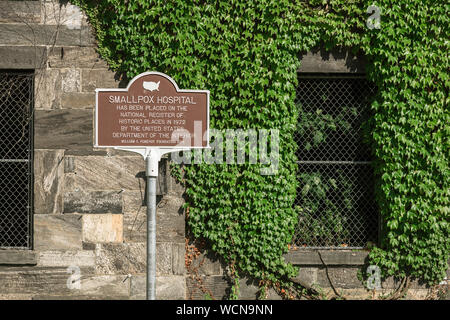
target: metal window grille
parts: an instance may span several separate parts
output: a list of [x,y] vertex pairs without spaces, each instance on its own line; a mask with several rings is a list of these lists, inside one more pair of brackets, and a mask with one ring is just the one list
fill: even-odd
[[33,162],[32,115],[33,93],[34,89],[33,84],[34,76],[32,72],[17,72],[0,70],[0,249],[16,248],[30,249],[32,245],[32,193],[33,187],[32,174]]
[[375,91],[375,86],[361,76],[348,76],[342,75],[322,77],[311,75],[300,75],[296,101],[299,112],[299,120],[295,138],[298,144],[299,184],[295,205],[299,213],[299,221],[295,231],[293,245],[306,248],[361,248],[366,246],[368,241],[377,243],[378,233],[378,213],[374,195],[374,181],[370,150],[363,140],[363,125],[370,115],[370,99]]

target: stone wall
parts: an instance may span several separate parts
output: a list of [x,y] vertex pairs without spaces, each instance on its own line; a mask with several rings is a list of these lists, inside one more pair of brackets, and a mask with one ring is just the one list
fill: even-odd
[[[0,1],[0,69],[35,69],[34,134],[34,250],[0,250],[0,299],[143,299],[145,295],[146,220],[144,166],[142,158],[136,154],[108,149],[93,149],[93,110],[95,102],[95,88],[112,88],[126,86],[97,54],[94,36],[85,18],[77,8],[63,1]],[[169,176],[168,161],[161,162],[158,186],[157,235],[157,299],[221,299],[227,297],[231,285],[226,266],[212,254],[205,251],[195,257],[186,271],[185,217],[182,209],[184,189]],[[286,256],[287,260],[300,267],[299,276],[293,280],[323,289],[324,294],[333,294],[332,287],[351,298],[371,298],[373,293],[366,290],[358,279],[358,270],[365,271],[367,253],[363,251],[322,251],[321,260],[316,251],[290,251]],[[364,72],[364,65],[360,59],[345,52],[325,53],[317,50],[301,57],[303,62],[300,72]],[[256,281],[245,278],[240,283],[240,299],[255,299],[258,288]],[[429,289],[414,282],[409,298],[423,298]],[[391,278],[383,283],[383,292],[391,290],[396,285]],[[74,272],[81,275],[81,286],[73,286]],[[272,290],[269,294],[270,300],[281,298]]]
[[[32,251],[0,250],[0,299],[145,299],[146,240],[145,171],[144,161],[140,155],[111,149],[93,149],[93,114],[96,88],[113,88],[125,86],[98,55],[92,30],[78,8],[67,3],[55,1],[0,1],[0,69],[35,69],[34,123],[34,243]],[[185,299],[184,234],[183,190],[169,177],[167,159],[162,159],[158,181],[157,242],[157,299]],[[81,276],[81,286],[67,285],[72,273],[79,272]]]
[[[362,250],[300,250],[291,250],[284,256],[287,261],[298,267],[299,274],[291,280],[305,287],[314,289],[322,299],[332,299],[339,295],[345,299],[356,300],[379,299],[383,296],[389,296],[399,286],[400,282],[392,277],[380,280],[380,288],[373,290],[369,290],[362,280],[361,275],[366,274],[368,266],[368,251]],[[188,270],[187,277],[187,298],[203,300],[211,298],[220,300],[227,298],[230,293],[231,281],[228,275],[227,268],[215,255],[207,251],[203,251],[194,260],[193,267]],[[448,284],[444,281],[438,288],[431,288],[417,281],[412,281],[404,298],[413,300],[432,299],[450,299]],[[258,282],[247,277],[242,277],[239,282],[239,299],[252,300],[258,296]],[[283,299],[278,293],[271,289],[268,293],[267,299],[276,300]],[[450,268],[447,272],[447,280],[450,275]]]

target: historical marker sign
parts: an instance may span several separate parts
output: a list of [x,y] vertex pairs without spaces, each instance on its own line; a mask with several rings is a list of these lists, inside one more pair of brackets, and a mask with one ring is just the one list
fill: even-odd
[[145,72],[132,79],[126,89],[96,89],[95,128],[95,138],[94,147],[108,147],[117,148],[139,153],[145,158],[147,185],[146,191],[147,203],[147,299],[155,300],[156,284],[156,180],[158,173],[158,162],[163,154],[176,151],[194,148],[204,148],[209,147],[209,90],[180,90],[174,80],[162,73],[156,72]]
[[146,72],[132,79],[126,89],[96,89],[95,132],[95,147],[118,147],[122,149],[151,148],[178,149],[205,148],[209,146],[209,90],[185,90],[179,89],[175,81],[165,74],[157,72]]

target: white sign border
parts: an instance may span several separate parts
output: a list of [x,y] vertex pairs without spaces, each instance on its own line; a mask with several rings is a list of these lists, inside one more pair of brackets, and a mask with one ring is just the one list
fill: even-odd
[[[128,84],[126,88],[96,88],[96,97],[94,113],[94,127],[94,148],[110,148],[123,150],[127,150],[140,153],[145,152],[146,149],[167,149],[167,153],[171,149],[176,150],[180,150],[201,149],[210,148],[209,141],[209,133],[210,125],[209,121],[210,109],[210,90],[179,89],[177,83],[169,76],[163,73],[155,71],[148,71],[140,74],[134,77]],[[137,79],[147,75],[158,75],[163,77],[170,81],[175,87],[177,93],[206,93],[207,97],[207,116],[206,136],[207,146],[102,146],[98,146],[98,92],[110,92],[115,91],[124,92],[128,92],[130,87]]]

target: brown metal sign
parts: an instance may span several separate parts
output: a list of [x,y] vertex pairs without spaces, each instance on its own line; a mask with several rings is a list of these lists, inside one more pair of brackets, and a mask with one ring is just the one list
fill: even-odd
[[209,90],[185,90],[179,89],[175,81],[165,74],[157,72],[145,72],[132,79],[126,89],[96,89],[95,130],[95,147],[117,147],[122,149],[131,148],[174,148],[179,149],[204,148],[209,146]]

